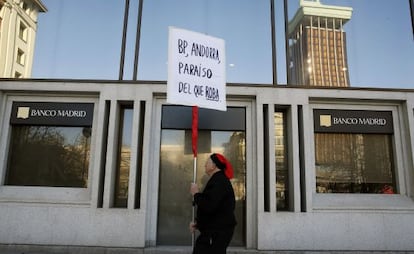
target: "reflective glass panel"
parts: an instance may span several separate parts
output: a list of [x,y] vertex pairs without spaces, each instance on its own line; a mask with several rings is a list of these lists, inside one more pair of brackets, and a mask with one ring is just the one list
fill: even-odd
[[268,0],[177,0],[173,1],[167,0],[153,0],[144,2],[141,36],[141,43],[138,75],[138,79],[145,80],[167,80],[168,38],[168,27],[172,26],[214,36],[225,40],[226,54],[226,73],[228,82],[241,83],[272,83],[272,66],[270,16],[270,4]]
[[87,187],[90,150],[90,143],[91,129],[87,127],[62,127],[40,126],[13,126],[6,179],[6,185],[33,186],[77,187]]
[[122,34],[125,1],[113,0],[108,0],[104,1],[98,0],[42,0],[47,9],[47,12],[39,13],[37,23],[36,40],[32,76],[34,78],[59,78],[82,79],[118,79]]
[[300,85],[354,87],[377,87],[412,88],[414,81],[412,74],[414,67],[414,49],[409,2],[405,0],[385,0],[371,1],[349,0],[300,0],[295,1],[288,1],[289,23],[289,46],[288,83]]
[[[189,191],[190,183],[193,182],[194,171],[193,162],[193,155],[191,150],[191,131],[187,131],[190,135],[187,135],[185,130],[171,130],[163,129],[161,136],[160,179],[159,196],[158,220],[157,237],[157,244],[164,245],[191,245],[191,235],[188,230],[188,226],[192,218],[192,197]],[[214,152],[218,152],[223,154],[229,159],[233,166],[234,170],[234,177],[231,181],[235,192],[236,200],[236,219],[238,223],[232,240],[231,245],[243,245],[245,241],[244,239],[245,225],[245,182],[246,184],[245,176],[246,172],[245,163],[245,132],[219,131],[199,131],[197,166],[197,174],[196,178],[201,190],[206,183],[208,179],[204,171],[204,164],[209,155]]]
[[119,138],[117,166],[115,188],[114,206],[126,208],[128,199],[129,179],[130,168],[131,160],[131,142],[132,128],[133,108],[130,108],[130,106],[121,106],[121,112],[119,132]]
[[289,178],[286,141],[286,114],[283,112],[276,112],[274,115],[274,119],[275,127],[274,125],[275,137],[275,151],[276,173],[276,190],[277,210],[289,210]]
[[393,157],[392,146],[392,135],[374,134],[341,134],[315,133],[315,141],[316,179],[316,191],[319,193],[384,193],[391,194],[396,192]]

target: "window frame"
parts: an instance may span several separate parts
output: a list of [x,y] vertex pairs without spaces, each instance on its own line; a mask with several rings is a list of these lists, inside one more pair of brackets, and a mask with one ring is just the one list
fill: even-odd
[[[291,212],[293,209],[293,198],[294,194],[293,192],[292,173],[291,160],[289,155],[291,152],[289,138],[290,140],[289,131],[290,111],[290,107],[275,105],[273,112],[273,118],[274,138],[275,138],[273,152],[274,150],[275,172],[274,187],[276,199],[276,211],[285,212]],[[283,163],[285,168],[286,174],[286,178],[284,182],[285,194],[286,196],[283,202],[285,206],[283,209],[278,206],[277,185],[279,176],[277,172],[279,171],[277,166],[278,162],[278,158],[277,157],[281,155],[278,152],[277,146],[283,146]],[[282,136],[279,136],[278,131],[276,128],[276,114],[282,114]],[[283,139],[282,144],[278,144],[278,138]]]
[[59,102],[70,103],[94,103],[92,126],[92,132],[90,144],[90,161],[88,169],[88,182],[86,188],[70,187],[58,187],[36,186],[19,186],[5,185],[7,170],[7,161],[9,157],[10,146],[12,130],[12,126],[10,120],[13,102],[56,102],[58,95],[43,96],[44,97],[27,94],[18,96],[7,96],[5,103],[6,104],[4,112],[7,117],[0,123],[4,131],[0,137],[0,201],[4,201],[13,202],[13,201],[26,202],[66,204],[88,205],[91,201],[91,194],[93,186],[93,174],[92,170],[96,154],[94,152],[96,145],[97,117],[97,100],[88,98],[70,97],[61,98]]
[[14,76],[15,79],[21,79],[23,75],[18,71],[15,71]]
[[18,35],[20,39],[24,42],[27,42],[28,38],[28,26],[21,20],[19,23],[19,28],[18,32],[19,31]]
[[20,65],[21,66],[25,66],[26,58],[26,52],[20,48],[17,48],[16,57],[16,63]]
[[[130,151],[127,159],[128,161],[126,166],[127,172],[126,196],[125,199],[120,198],[121,184],[121,175],[123,146],[122,144],[123,140],[123,136],[126,130],[126,124],[129,125],[131,133],[127,134],[132,138],[132,134],[134,109],[134,104],[131,100],[127,102],[118,102],[118,108],[119,120],[117,130],[117,142],[116,140],[117,148],[116,162],[114,182],[113,201],[112,207],[117,208],[122,208],[127,209],[129,200],[130,188],[131,171],[132,157],[132,143],[130,146]],[[131,122],[125,122],[125,115],[129,109],[132,116]]]
[[[376,105],[371,105],[367,102],[358,104],[356,103],[344,104],[332,102],[315,101],[309,106],[310,123],[308,124],[310,137],[309,140],[310,143],[308,147],[313,147],[309,150],[312,159],[307,166],[310,171],[306,176],[311,186],[307,186],[307,193],[311,192],[312,206],[313,210],[349,210],[356,209],[360,210],[383,209],[388,209],[392,210],[405,209],[410,206],[411,200],[407,191],[405,177],[408,173],[406,163],[403,157],[403,147],[405,144],[401,131],[403,124],[400,116],[403,109],[403,104],[380,102]],[[392,135],[392,148],[395,179],[396,190],[397,194],[391,195],[386,194],[368,193],[316,193],[315,143],[314,118],[313,109],[348,110],[387,111],[392,111],[394,133]]]

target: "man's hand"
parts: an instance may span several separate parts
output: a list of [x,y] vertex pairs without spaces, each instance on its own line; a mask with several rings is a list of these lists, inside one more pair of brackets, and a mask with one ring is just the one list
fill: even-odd
[[195,222],[190,222],[189,227],[189,229],[190,233],[194,233],[196,231],[197,227]]
[[197,184],[193,183],[191,183],[190,189],[190,193],[194,196],[195,194],[199,192],[199,188],[198,188]]

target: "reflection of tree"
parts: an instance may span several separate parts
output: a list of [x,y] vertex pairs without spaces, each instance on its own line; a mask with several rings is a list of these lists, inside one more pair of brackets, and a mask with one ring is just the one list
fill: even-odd
[[246,175],[245,164],[245,132],[233,132],[230,138],[228,143],[223,143],[224,149],[224,156],[230,160],[234,169],[234,175],[233,186],[235,191],[236,199],[239,200],[245,200],[245,179]]
[[129,182],[130,160],[131,156],[131,150],[130,146],[126,145],[123,145],[120,149],[119,159],[117,173],[116,181],[116,185],[114,205],[116,207],[127,207],[128,194]]
[[[189,244],[190,236],[186,230],[188,224],[192,217],[192,199],[189,193],[189,188],[190,184],[193,180],[193,154],[184,154],[184,138],[181,144],[167,145],[161,145],[160,172],[159,195],[159,217],[157,233],[157,240],[159,244],[170,245],[172,244],[185,245]],[[173,130],[163,130],[162,138],[165,132],[171,132],[180,137],[181,132]],[[182,231],[177,232],[178,228]]]
[[[193,155],[185,152],[185,135],[184,131],[178,130],[163,130],[161,136],[160,180],[159,187],[159,201],[157,239],[157,244],[172,245],[185,245],[190,244],[191,239],[186,229],[192,217],[192,210],[191,206],[192,200],[189,190],[190,184],[193,180]],[[206,149],[200,149],[197,158],[197,182],[202,190],[208,179],[205,173],[204,164],[212,152],[218,152],[222,153],[229,159],[233,166],[235,175],[232,183],[235,193],[237,201],[236,208],[236,217],[238,224],[232,242],[233,245],[240,245],[244,244],[245,210],[245,133],[243,132],[228,132],[230,138],[222,143],[222,147],[213,147]],[[199,148],[208,144],[210,147],[216,141],[199,139]],[[176,143],[166,142],[169,136],[175,136]],[[214,132],[210,135],[204,135],[210,139],[214,139]]]
[[45,186],[86,187],[88,178],[87,171],[89,163],[89,150],[85,144],[89,144],[89,137],[82,136],[81,127],[78,135],[72,144],[65,143],[65,131],[68,127],[30,126],[14,126],[12,132],[12,140],[9,158],[8,167],[7,184],[14,185]]
[[277,210],[289,210],[289,202],[288,165],[286,149],[286,140],[287,136],[286,132],[285,123],[286,112],[279,111],[274,113],[274,128],[275,134],[274,138],[275,142],[275,155],[276,177],[276,190]]
[[317,133],[315,136],[315,149],[317,188],[317,192],[361,192],[376,193],[386,184],[395,187],[392,160],[392,144],[390,135],[374,134],[339,134]]
[[235,215],[238,222],[233,237],[231,244],[234,245],[244,245],[244,238],[246,213],[245,203],[246,195],[245,191],[246,189],[246,151],[245,132],[233,132],[228,142],[223,144],[225,157],[230,160],[234,169],[234,178],[231,182],[235,193],[236,203]]

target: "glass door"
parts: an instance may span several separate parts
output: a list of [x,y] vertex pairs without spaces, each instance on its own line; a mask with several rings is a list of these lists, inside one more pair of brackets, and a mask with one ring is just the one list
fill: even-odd
[[[157,245],[191,245],[191,235],[188,230],[188,226],[192,218],[192,197],[189,191],[190,184],[193,180],[193,156],[191,146],[191,108],[179,106],[164,106],[162,116],[159,193],[158,208],[157,239]],[[210,154],[216,152],[223,154],[230,160],[234,168],[234,177],[231,181],[236,195],[236,215],[237,223],[231,246],[245,246],[246,210],[246,181],[245,112],[245,108],[232,108],[224,112],[209,110],[199,110],[199,124],[197,168],[197,182],[202,189],[208,179],[204,172],[204,163]],[[212,125],[210,121],[215,121]]]

